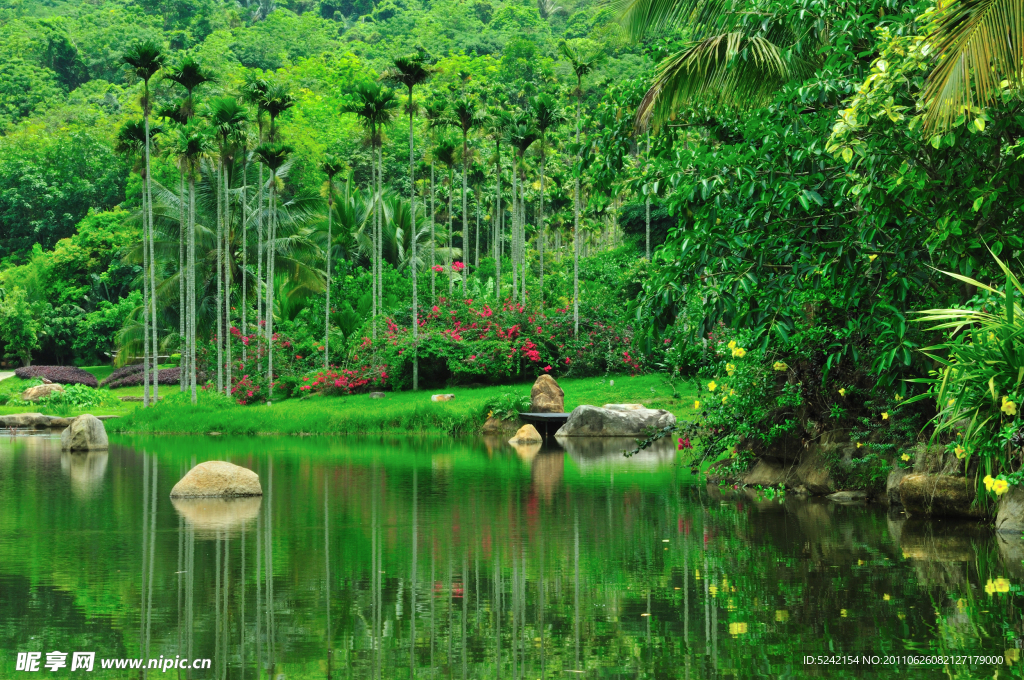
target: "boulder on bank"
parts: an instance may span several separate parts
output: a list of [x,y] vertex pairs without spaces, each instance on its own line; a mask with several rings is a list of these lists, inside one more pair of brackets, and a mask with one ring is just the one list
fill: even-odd
[[518,429],[519,420],[506,420],[493,416],[489,416],[482,427],[481,432],[484,434],[499,435],[514,434]]
[[652,430],[658,430],[675,425],[676,417],[666,410],[645,408],[625,411],[620,411],[585,405],[576,408],[570,415],[566,423],[555,434],[563,437],[592,436],[605,437],[638,437],[643,436]]
[[109,445],[107,434],[102,421],[88,413],[74,419],[69,426],[62,431],[61,438],[61,448],[65,451],[86,451],[107,449]]
[[544,440],[536,428],[531,424],[526,424],[519,429],[516,433],[509,441],[511,445],[540,443]]
[[564,393],[553,377],[544,373],[535,382],[531,391],[531,413],[564,413]]
[[209,461],[195,466],[173,487],[170,494],[171,498],[237,497],[252,496],[262,496],[262,490],[258,475],[252,471],[225,461]]
[[948,475],[908,474],[900,482],[899,489],[901,502],[909,516],[937,516],[975,518],[981,518],[984,514],[980,509],[972,506],[975,495],[974,487],[966,477],[956,477]]
[[13,414],[4,416],[0,416],[0,427],[6,428],[27,429],[44,429],[49,428],[52,417],[38,413],[22,413],[20,414]]
[[25,401],[35,402],[42,398],[58,392],[65,391],[62,385],[55,383],[46,383],[36,386],[30,387],[22,392],[21,399]]

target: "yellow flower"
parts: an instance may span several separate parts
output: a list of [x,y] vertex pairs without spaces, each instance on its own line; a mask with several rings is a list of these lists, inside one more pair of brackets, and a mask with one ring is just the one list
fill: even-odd
[[726,404],[728,397],[727,395],[723,395],[721,402],[723,405]]
[[736,358],[743,358],[746,353],[746,349],[739,347],[735,347],[732,351],[732,356]]
[[715,381],[712,381],[708,383],[707,387],[709,391],[713,392],[717,389],[718,385]]
[[889,594],[883,594],[883,600],[886,601],[890,601],[891,598]]
[[1010,583],[1007,579],[1003,578],[998,578],[993,581],[996,592],[1003,593],[1008,593],[1010,588]]
[[901,459],[906,462],[911,460],[911,457],[907,454],[906,453],[901,456]]
[[1007,415],[1012,416],[1016,415],[1016,404],[1005,396],[1003,396],[1002,401],[1001,411]]
[[879,256],[876,254],[872,254],[870,255],[869,256],[869,261],[872,262]]
[[857,442],[856,445],[857,448],[861,448],[863,445],[861,442]]
[[965,454],[965,449],[959,445],[955,447],[954,452],[957,458],[960,459],[964,458]]
[[996,340],[994,333],[990,332],[989,332],[987,336],[987,340],[991,342]]
[[729,396],[733,396],[735,395],[735,391],[734,389],[730,389],[729,392]]
[[718,587],[715,585],[710,585],[708,589],[709,593],[714,597],[716,597],[718,593]]
[[730,363],[726,363],[726,368],[727,374],[731,376],[735,372],[736,368],[734,364]]
[[733,349],[737,346],[737,342],[735,340],[731,340],[727,345],[729,349]]
[[840,388],[838,391],[840,395],[841,396],[845,398],[846,394],[846,389],[844,388]]
[[883,412],[881,415],[883,420],[888,420],[889,416],[889,413],[887,412]]
[[786,371],[789,367],[783,362],[775,362],[773,365],[773,369],[776,371]]
[[1008,490],[1009,486],[1007,481],[1001,479],[997,479],[992,482],[992,491],[998,496],[1005,494]]
[[964,598],[959,598],[956,603],[957,610],[962,613],[967,610],[968,605]]
[[955,403],[955,399],[951,399],[953,398],[949,399],[947,403],[947,407],[952,407]]
[[694,403],[693,407],[695,410],[700,408],[701,404],[702,403],[698,400],[695,400]]
[[985,486],[987,491],[991,491],[995,480],[991,475],[987,475],[983,480]]
[[775,615],[775,620],[778,622],[786,622],[789,618],[789,614],[787,610],[776,610]]
[[846,618],[847,616],[847,610],[845,609],[841,609],[840,611],[840,615],[842,618]]
[[734,636],[737,635],[746,634],[748,630],[748,624],[745,622],[734,622],[729,624],[729,633]]
[[903,400],[905,398],[901,395],[899,394],[895,394],[897,395],[894,395],[894,400],[898,402]]

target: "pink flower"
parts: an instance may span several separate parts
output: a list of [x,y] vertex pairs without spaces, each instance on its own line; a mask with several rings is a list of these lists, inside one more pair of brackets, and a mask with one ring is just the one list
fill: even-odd
[[547,365],[542,369],[546,372],[548,372],[552,370],[552,368],[550,365]]
[[458,272],[462,271],[465,267],[464,263],[460,261],[456,261],[452,263],[452,269],[457,272]]
[[439,273],[444,271],[444,267],[441,265],[436,265],[430,268],[432,269],[432,270]]
[[476,355],[471,355],[469,358],[470,361],[475,361],[476,359]]
[[435,305],[436,306],[433,306],[431,311],[435,313],[439,312],[439,307]]

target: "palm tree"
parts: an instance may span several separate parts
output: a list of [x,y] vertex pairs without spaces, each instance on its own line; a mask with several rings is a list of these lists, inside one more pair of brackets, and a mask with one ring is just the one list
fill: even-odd
[[328,229],[327,242],[328,246],[325,252],[326,264],[325,268],[326,276],[325,325],[324,360],[325,371],[329,366],[329,336],[330,314],[331,265],[332,224],[333,204],[333,193],[334,177],[345,169],[342,161],[329,153],[321,164],[321,170],[327,177]]
[[273,143],[277,141],[276,121],[279,116],[294,106],[295,102],[294,96],[290,93],[284,85],[277,83],[268,85],[263,98],[263,106],[270,118],[269,142]]
[[[218,138],[219,150],[217,168],[217,273],[217,389],[229,395],[231,386],[231,372],[230,343],[226,337],[230,321],[230,269],[225,262],[227,238],[225,233],[230,227],[230,182],[228,174],[231,163],[234,143],[243,132],[247,119],[246,109],[233,97],[219,97],[210,102],[211,124]],[[224,382],[225,350],[227,351],[227,383]]]
[[[508,140],[517,153],[517,161],[514,167],[513,178],[513,193],[514,267],[513,271],[519,270],[519,288],[522,304],[526,305],[526,259],[525,236],[525,195],[526,189],[525,154],[529,147],[540,138],[540,134],[530,117],[524,114],[518,114],[508,130]],[[515,283],[515,273],[513,279]]]
[[496,270],[495,277],[495,292],[496,298],[500,303],[501,297],[501,283],[502,233],[503,211],[501,199],[501,145],[510,121],[507,111],[501,108],[492,108],[486,120],[486,130],[488,135],[495,143],[495,215],[492,221],[492,247],[494,254]]
[[[269,218],[267,248],[268,252],[268,263],[267,282],[274,282],[274,268],[276,247],[277,205],[277,174],[294,149],[287,145],[269,143],[258,146],[254,151],[259,162],[266,166],[270,174]],[[267,309],[265,333],[267,341],[268,353],[267,375],[268,381],[268,404],[272,398],[273,384],[273,304],[274,285],[267,285],[266,311]]]
[[[384,73],[386,79],[406,87],[408,91],[407,110],[409,117],[409,149],[410,213],[412,234],[416,234],[415,215],[416,217],[415,196],[414,133],[413,119],[415,112],[413,100],[413,90],[415,86],[422,84],[430,77],[432,70],[423,63],[422,57],[416,56],[407,58],[396,58],[393,62],[393,67]],[[417,254],[417,239],[412,237],[412,322],[413,344],[413,376],[412,391],[418,391],[418,313],[417,280],[418,259]]]
[[467,166],[469,154],[468,143],[468,135],[470,130],[482,122],[477,112],[477,103],[468,97],[463,96],[454,103],[452,107],[453,116],[462,133],[462,219],[463,223],[462,234],[463,263],[462,278],[462,293],[464,298],[466,293],[466,282],[468,267],[468,258],[465,254],[469,252],[467,236],[468,213],[467,208]]
[[476,219],[475,242],[475,257],[474,266],[479,268],[480,246],[480,224],[481,190],[487,178],[485,168],[477,163],[474,163],[468,174],[469,185],[474,189]]
[[[257,138],[257,145],[264,143],[263,127],[264,123],[263,116],[267,111],[267,94],[270,88],[270,83],[255,71],[247,71],[241,92],[243,101],[256,108]],[[258,234],[256,291],[257,305],[257,321],[263,318],[262,307],[263,253],[264,223],[263,225],[264,211],[263,207],[264,191],[263,164],[258,163],[258,192],[256,213]],[[243,300],[247,302],[243,306],[243,332],[247,333],[246,312],[248,305],[246,295],[243,291]],[[243,277],[243,289],[247,278]]]
[[[574,334],[578,335],[579,329],[579,254],[580,178],[581,172],[580,121],[582,106],[582,78],[594,70],[602,55],[600,51],[590,46],[589,41],[571,40],[562,43],[560,49],[563,56],[569,61],[577,79],[576,95],[576,127],[575,142],[577,153],[574,175],[574,234],[573,238],[574,258],[573,296],[574,314]],[[650,0],[635,0],[638,2]]]
[[[151,205],[152,197],[150,171],[150,147],[149,116],[152,104],[149,92],[149,83],[152,78],[163,66],[164,58],[159,45],[152,41],[144,41],[132,45],[122,56],[122,61],[135,76],[143,81],[144,89],[142,104],[145,131],[144,152],[143,249],[144,305],[148,305],[144,314],[144,332],[149,334],[149,323],[152,316],[153,382],[153,391],[154,403],[157,399],[157,342],[155,294],[155,250],[152,225],[153,219]],[[148,407],[149,397],[148,371],[149,367],[149,335],[144,344],[144,389],[143,408]],[[147,267],[149,271],[148,286],[146,280]]]
[[448,278],[448,289],[449,297],[453,292],[452,268],[454,253],[452,241],[453,204],[453,176],[458,146],[455,140],[448,138],[442,137],[435,148],[433,156],[440,162],[448,168],[448,204],[447,217],[448,221],[447,240],[447,247],[448,261],[446,267]]
[[[431,153],[430,158],[430,169],[431,175],[430,182],[431,218],[430,258],[431,280],[431,300],[436,299],[436,273],[434,269],[436,262],[436,243],[435,226],[436,208],[435,201],[436,197],[435,186],[434,166],[435,158]],[[427,102],[424,107],[429,129],[433,131],[433,138],[436,143],[438,132],[449,126],[451,122],[447,115],[447,106],[442,100],[433,100]]]
[[566,119],[562,111],[558,109],[554,98],[546,92],[535,97],[531,102],[535,125],[540,134],[541,168],[540,203],[540,213],[538,221],[538,244],[540,275],[540,304],[542,309],[544,302],[544,251],[545,229],[544,209],[545,191],[546,137],[548,130],[559,126],[565,123]]

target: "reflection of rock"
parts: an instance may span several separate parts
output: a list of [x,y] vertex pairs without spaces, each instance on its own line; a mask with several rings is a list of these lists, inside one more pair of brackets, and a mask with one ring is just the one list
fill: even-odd
[[649,447],[627,458],[622,453],[635,449],[635,439],[626,438],[597,437],[593,438],[573,437],[561,437],[556,434],[556,440],[574,460],[581,470],[611,466],[629,469],[652,469],[675,463],[675,449],[671,438],[666,438],[656,441]]
[[225,461],[209,461],[193,467],[172,489],[170,497],[216,497],[261,496],[262,492],[258,475],[252,471]]
[[85,453],[72,454],[66,451],[61,454],[61,469],[70,476],[72,492],[81,497],[87,498],[93,495],[101,488],[108,460],[108,453],[104,451],[92,451]]
[[660,430],[676,423],[676,417],[666,410],[642,409],[622,411],[599,408],[594,406],[584,405],[576,408],[570,415],[567,421],[555,434],[567,437],[640,437],[653,430]]
[[1008,491],[999,500],[998,508],[995,525],[997,531],[1001,533],[1013,534],[1019,537],[1024,533],[1024,490],[1015,485],[1010,487]]
[[989,540],[990,534],[980,524],[963,521],[942,521],[910,519],[903,523],[899,540],[904,558],[912,561],[917,580],[925,585],[956,589],[969,581],[968,572],[977,560],[977,548]]
[[899,488],[901,501],[909,516],[981,517],[984,513],[972,505],[974,498],[974,487],[966,478],[943,475],[909,474],[902,479]]
[[23,391],[21,400],[34,402],[42,398],[58,392],[65,391],[62,385],[54,383],[49,383],[30,387]]
[[564,455],[561,451],[557,453],[545,453],[534,457],[531,469],[531,478],[535,492],[548,503],[560,486],[564,475]]
[[509,441],[511,445],[522,444],[541,443],[543,439],[535,427],[531,424],[526,424],[521,427]]
[[1016,578],[1024,577],[1024,541],[1019,533],[1015,535],[1004,533],[996,533],[996,541],[1000,555],[1002,565],[1009,576]]
[[208,532],[212,534],[219,532],[231,532],[239,530],[246,524],[256,519],[263,498],[250,496],[243,498],[172,498],[172,504],[178,513],[199,532]]
[[554,378],[546,374],[538,377],[531,390],[531,413],[564,413],[564,393]]
[[510,441],[510,442],[518,457],[525,462],[530,463],[537,456],[541,449],[541,443],[539,442],[518,444]]
[[67,451],[84,451],[102,449],[107,449],[109,445],[108,438],[102,421],[92,415],[86,414],[74,419],[69,427],[63,430],[61,436],[61,449]]
[[854,490],[852,491],[848,490],[846,491],[841,491],[828,495],[827,498],[833,502],[842,503],[861,503],[867,501],[867,492]]

